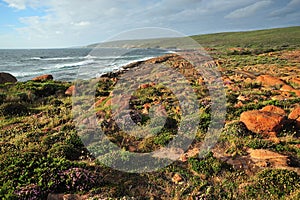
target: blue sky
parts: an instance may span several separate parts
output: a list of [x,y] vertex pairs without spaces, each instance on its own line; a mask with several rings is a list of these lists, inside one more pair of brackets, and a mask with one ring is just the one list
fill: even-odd
[[121,32],[137,28],[150,27],[158,27],[171,29],[182,33],[188,35],[230,31],[240,31],[278,27],[296,26],[300,24],[300,0],[264,0],[260,1],[252,0],[85,0],[0,0],[0,48],[46,48],[80,46],[102,41]]

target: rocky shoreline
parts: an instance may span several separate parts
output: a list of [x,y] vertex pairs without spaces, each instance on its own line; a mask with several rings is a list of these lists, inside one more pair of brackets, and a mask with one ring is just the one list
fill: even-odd
[[[208,52],[215,57],[214,64],[222,76],[227,98],[227,108],[226,123],[218,143],[208,155],[201,160],[197,157],[210,120],[210,101],[205,78],[201,77],[190,63],[177,54],[170,54],[145,61],[131,63],[120,70],[108,73],[98,78],[93,108],[99,123],[111,141],[127,151],[139,153],[149,152],[164,147],[175,136],[182,115],[179,103],[172,91],[162,85],[152,82],[140,85],[130,100],[131,116],[135,122],[143,126],[149,124],[149,115],[151,107],[161,104],[165,110],[160,112],[168,117],[163,129],[157,136],[144,139],[137,139],[122,132],[113,119],[111,111],[112,104],[111,99],[113,90],[120,76],[129,70],[138,70],[142,64],[160,64],[168,66],[182,74],[186,78],[196,94],[201,111],[199,128],[194,141],[187,152],[178,151],[180,159],[169,166],[156,172],[141,174],[126,174],[106,167],[96,162],[93,156],[86,149],[77,135],[72,115],[72,95],[78,90],[73,83],[54,81],[52,75],[45,75],[26,82],[17,82],[12,76],[0,73],[0,101],[1,137],[0,144],[2,165],[0,179],[0,197],[27,199],[37,199],[41,197],[52,199],[107,199],[111,198],[140,199],[146,196],[153,199],[168,199],[177,197],[181,199],[197,198],[206,199],[232,198],[237,199],[248,199],[257,196],[262,199],[268,197],[293,199],[299,197],[300,193],[300,72],[299,64],[300,50],[285,50],[245,57],[227,54],[211,47]],[[266,61],[277,60],[272,64],[265,64]],[[85,195],[62,195],[80,193]],[[109,158],[113,163],[115,158]]]

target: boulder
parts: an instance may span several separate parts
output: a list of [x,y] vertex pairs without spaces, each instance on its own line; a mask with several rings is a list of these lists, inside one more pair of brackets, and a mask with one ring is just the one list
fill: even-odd
[[8,73],[2,72],[0,74],[0,84],[10,83],[14,83],[17,82],[17,79],[12,75]]
[[296,108],[289,114],[288,118],[292,120],[295,120],[296,124],[296,126],[299,130],[300,128],[300,106]]
[[271,105],[267,105],[269,106],[266,106],[260,110],[263,111],[275,113],[280,115],[284,115],[286,114],[284,110],[278,107]]
[[74,93],[75,95],[75,85],[70,86],[65,92],[65,95],[72,96]]
[[42,81],[53,80],[53,76],[49,74],[44,74],[46,75],[43,75],[36,77],[31,80],[35,81]]
[[[284,92],[283,93],[282,95],[287,92],[289,93],[293,93],[296,95],[294,96],[300,97],[300,90],[295,89],[292,87],[288,85],[284,85],[279,89]],[[290,97],[290,94],[289,95]]]
[[264,135],[273,136],[281,130],[283,126],[285,120],[285,116],[276,113],[265,111],[258,110],[255,110],[251,111],[247,111],[242,113],[240,117],[240,121],[244,123],[248,129],[249,130],[255,133]]
[[256,81],[259,83],[260,83],[264,86],[271,86],[269,87],[280,86],[285,85],[285,84],[281,79],[268,75],[259,75],[261,76],[257,77]]
[[298,119],[300,116],[300,106],[296,107],[289,115],[288,118],[294,120]]
[[279,153],[264,149],[253,149],[249,148],[245,149],[247,153],[247,155],[234,155],[234,156],[227,154],[225,149],[221,147],[222,148],[216,148],[212,149],[215,158],[216,158],[233,166],[234,169],[243,169],[249,175],[253,175],[254,172],[255,174],[259,171],[264,168],[272,168],[285,169],[292,170],[298,173],[299,171],[297,167],[292,167],[290,157]]

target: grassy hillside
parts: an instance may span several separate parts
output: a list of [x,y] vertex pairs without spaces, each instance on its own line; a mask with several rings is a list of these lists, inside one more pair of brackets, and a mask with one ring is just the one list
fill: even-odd
[[[215,47],[220,48],[224,47],[263,48],[273,48],[277,49],[288,48],[295,48],[300,47],[300,26],[295,27],[281,28],[264,30],[241,32],[230,32],[211,34],[190,36],[197,42],[204,47]],[[125,47],[130,48],[134,47],[139,48],[148,48],[152,47],[159,48],[167,48],[182,47],[186,44],[181,44],[180,42],[184,42],[186,41],[179,38],[163,38],[161,39],[137,40],[130,40],[107,42],[100,45],[102,47]],[[100,44],[94,44],[87,47],[91,48],[95,47]]]
[[240,32],[232,32],[222,33],[203,35],[197,35],[191,37],[203,46],[216,47],[241,47],[264,48],[268,47],[277,48],[295,48],[300,47],[300,26],[295,27],[281,28],[254,31]]

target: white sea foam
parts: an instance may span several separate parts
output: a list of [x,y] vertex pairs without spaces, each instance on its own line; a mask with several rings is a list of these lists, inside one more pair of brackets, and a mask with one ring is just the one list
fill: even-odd
[[95,61],[93,60],[86,60],[82,61],[73,63],[68,63],[56,64],[54,67],[54,68],[59,69],[65,68],[74,67],[82,66],[95,63]]
[[40,72],[9,72],[18,79],[20,78],[29,77],[37,75],[39,75],[42,73]]

